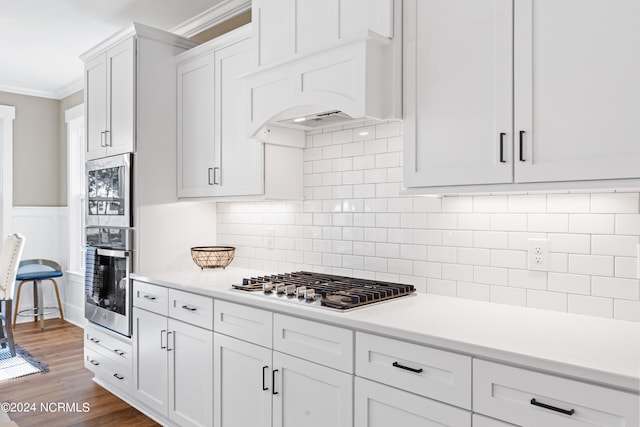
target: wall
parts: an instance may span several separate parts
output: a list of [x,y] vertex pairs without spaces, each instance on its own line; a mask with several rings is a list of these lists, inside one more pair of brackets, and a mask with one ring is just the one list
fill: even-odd
[[14,123],[13,166],[13,200],[14,206],[60,206],[60,194],[59,181],[60,169],[59,146],[59,101],[51,99],[16,94],[4,92],[0,92],[0,104],[15,106],[16,110],[16,117]]
[[[235,266],[278,272],[308,270],[411,283],[423,292],[595,316],[640,321],[640,281],[638,277],[638,244],[640,240],[640,193],[620,192],[481,195],[436,198],[401,196],[402,150],[401,123],[360,124],[308,134],[304,158],[304,201],[235,203],[218,203],[218,243],[237,246]],[[527,242],[528,238],[549,238],[552,272],[527,271]],[[274,227],[275,249],[265,248],[266,227]]]

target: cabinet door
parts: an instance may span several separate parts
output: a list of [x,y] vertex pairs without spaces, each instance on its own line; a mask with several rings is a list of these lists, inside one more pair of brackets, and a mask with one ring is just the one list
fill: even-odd
[[391,426],[414,427],[441,427],[445,426],[458,427],[471,427],[471,413],[461,409],[441,403],[381,384],[357,377],[355,381],[355,400],[354,404],[355,418],[355,427],[386,427]]
[[133,318],[134,374],[134,386],[136,398],[161,414],[167,415],[168,390],[167,355],[167,318],[163,316],[133,307]]
[[212,196],[216,190],[213,184],[213,178],[214,168],[219,168],[215,158],[214,135],[214,60],[213,53],[209,53],[183,64],[177,66],[177,140],[178,150],[177,154],[178,184],[177,192],[179,197]]
[[351,427],[353,422],[353,376],[313,363],[277,352],[273,352],[274,379],[273,390],[273,427],[328,427]]
[[213,332],[205,329],[169,318],[167,347],[169,367],[169,418],[182,426],[211,426],[213,422]]
[[473,184],[510,183],[513,177],[512,138],[512,0],[470,0],[464,1],[434,0],[430,1],[406,0],[404,4],[404,139],[405,143],[404,182],[407,187],[464,185]]
[[135,48],[136,38],[130,38],[107,51],[108,94],[109,100],[107,111],[108,131],[107,135],[108,155],[114,155],[134,151],[135,119]]
[[107,124],[106,120],[107,114],[107,66],[106,55],[100,55],[85,64],[85,110],[86,118],[85,122],[86,130],[86,160],[104,157],[106,153],[105,143],[105,132],[107,129]]
[[581,180],[592,180],[640,177],[640,145],[638,141],[637,124],[640,117],[640,48],[640,3],[636,0],[613,0],[604,2],[599,0],[516,0],[514,9],[515,130],[518,135],[522,132],[523,156],[517,156],[516,182],[531,182]]
[[271,427],[272,413],[272,401],[271,376],[272,370],[270,349],[265,348],[216,333],[214,337],[214,374],[216,378],[214,385],[214,427],[223,427],[250,426],[255,427]]
[[214,185],[218,187],[216,195],[230,196],[243,195],[255,195],[264,193],[263,165],[264,163],[263,144],[255,140],[246,138],[244,121],[238,119],[244,116],[246,103],[243,88],[243,83],[237,76],[252,69],[253,56],[250,39],[245,39],[215,51],[215,137],[216,156],[220,163],[220,171],[215,170]]

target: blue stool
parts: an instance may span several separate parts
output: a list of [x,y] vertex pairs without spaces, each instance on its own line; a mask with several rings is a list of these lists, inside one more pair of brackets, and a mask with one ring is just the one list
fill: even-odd
[[[21,260],[18,270],[16,281],[20,281],[17,291],[16,306],[16,311],[14,312],[13,327],[15,328],[17,316],[34,316],[34,323],[39,319],[41,329],[44,329],[44,315],[58,311],[62,321],[64,319],[58,286],[54,278],[63,276],[61,266],[57,263],[51,260],[37,259]],[[21,290],[23,283],[33,282],[34,305],[33,309],[18,310],[19,306]],[[47,280],[53,283],[57,299],[58,307],[44,307],[43,301],[42,280]]]

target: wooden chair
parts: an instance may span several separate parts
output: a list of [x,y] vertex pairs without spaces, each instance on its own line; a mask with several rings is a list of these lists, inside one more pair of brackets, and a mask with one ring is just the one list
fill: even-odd
[[4,312],[0,314],[0,344],[4,349],[8,342],[11,355],[16,356],[15,345],[12,329],[12,303],[17,273],[25,241],[24,237],[17,233],[7,237],[0,250],[0,301],[4,301]]

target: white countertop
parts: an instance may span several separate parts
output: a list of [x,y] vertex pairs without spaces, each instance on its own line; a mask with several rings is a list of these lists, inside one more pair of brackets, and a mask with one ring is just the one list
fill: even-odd
[[265,298],[250,292],[230,290],[231,284],[241,282],[242,278],[263,275],[265,272],[229,267],[224,270],[201,270],[194,266],[192,270],[131,274],[134,279],[297,316],[456,351],[506,363],[522,365],[558,374],[638,392],[640,388],[640,323],[600,318],[426,294],[419,294],[343,312],[288,303],[277,298]]

